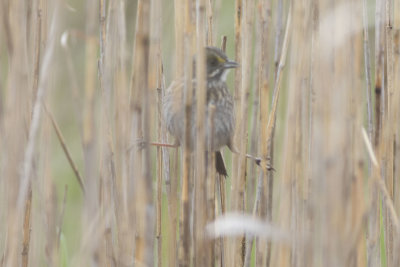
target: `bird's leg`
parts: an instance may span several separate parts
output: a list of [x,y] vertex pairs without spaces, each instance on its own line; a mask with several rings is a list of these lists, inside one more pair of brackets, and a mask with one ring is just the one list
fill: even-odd
[[179,145],[177,144],[169,144],[154,142],[150,142],[147,144],[154,146],[162,147],[175,148],[179,147]]
[[245,154],[246,158],[252,159],[257,165],[261,167],[264,172],[269,171],[275,171],[275,170],[271,165],[269,162],[270,158],[264,159],[263,159],[260,157],[256,157],[249,154]]
[[270,158],[264,159],[263,159],[260,157],[256,157],[252,155],[248,154],[245,154],[246,158],[254,160],[254,162],[264,170],[264,169],[270,171],[275,171],[275,170],[269,163]]
[[[252,160],[265,171],[275,171],[275,169],[267,162],[271,159],[270,158],[262,159],[264,158],[254,156],[249,154],[245,154],[245,157]],[[239,155],[243,155],[232,145],[228,145],[229,149],[234,153]]]
[[178,143],[170,144],[155,142],[148,142],[142,139],[140,139],[136,144],[132,145],[127,149],[130,150],[134,147],[137,146],[139,150],[142,149],[144,149],[145,145],[149,145],[161,147],[175,148],[179,147],[179,145]]

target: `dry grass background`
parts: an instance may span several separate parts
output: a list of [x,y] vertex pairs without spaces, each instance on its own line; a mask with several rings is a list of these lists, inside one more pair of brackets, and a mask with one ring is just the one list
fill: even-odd
[[[400,194],[400,131],[400,73],[399,62],[400,1],[382,0],[308,0],[236,1],[222,0],[170,1],[154,0],[124,1],[0,0],[0,266],[362,266],[400,266]],[[203,49],[204,45],[225,46],[227,54],[241,65],[227,81],[235,98],[237,125],[235,142],[241,154],[231,156],[231,152],[225,151],[230,176],[226,179],[218,176],[204,159],[204,137],[199,133],[195,152],[149,146],[148,142],[172,143],[161,120],[161,103],[166,89],[174,81],[183,81],[186,91],[191,93],[191,76],[204,77]],[[270,160],[276,171],[268,171],[245,158],[244,152]],[[197,102],[205,101],[204,80],[195,89]],[[199,104],[197,116],[202,120],[204,106]],[[182,104],[189,105],[194,101],[188,96]],[[192,59],[197,58],[198,67],[193,71]]]

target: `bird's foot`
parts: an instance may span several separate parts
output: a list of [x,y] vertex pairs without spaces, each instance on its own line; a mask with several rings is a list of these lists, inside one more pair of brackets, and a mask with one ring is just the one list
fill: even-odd
[[174,144],[170,144],[155,142],[149,142],[143,139],[138,139],[135,143],[130,146],[129,145],[128,151],[129,151],[135,147],[137,147],[138,150],[142,150],[143,149],[148,145],[154,146],[161,147],[175,148],[179,146],[180,145]]

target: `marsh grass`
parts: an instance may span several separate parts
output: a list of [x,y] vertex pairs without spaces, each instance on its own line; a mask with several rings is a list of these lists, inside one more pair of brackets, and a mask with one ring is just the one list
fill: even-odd
[[[0,266],[346,266],[391,267],[400,266],[399,178],[400,60],[400,5],[398,1],[343,0],[339,1],[314,0],[234,1],[223,0],[79,1],[0,1]],[[224,148],[229,177],[221,177],[213,171],[213,154],[206,152],[204,133],[206,95],[204,49],[206,45],[219,46],[241,65],[227,80],[234,98],[236,110],[235,145],[240,153],[234,154]],[[180,148],[152,147],[151,142],[173,144],[162,119],[162,102],[167,89],[178,81],[184,88],[185,121],[193,120],[190,110],[195,100],[198,135],[191,153],[188,137]],[[262,158],[259,166],[245,157],[246,152]],[[195,89],[191,81],[193,76],[200,77]],[[267,164],[272,164],[274,171],[267,170]]]

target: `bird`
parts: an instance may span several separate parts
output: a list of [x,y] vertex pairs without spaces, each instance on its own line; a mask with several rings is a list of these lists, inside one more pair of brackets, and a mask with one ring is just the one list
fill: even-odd
[[[215,164],[217,173],[226,177],[227,172],[220,149],[226,146],[233,152],[235,151],[233,140],[235,128],[235,113],[233,96],[230,93],[226,81],[229,70],[239,67],[238,63],[229,59],[225,53],[219,48],[209,46],[205,48],[207,78],[206,89],[205,126],[205,139],[206,149],[210,152],[215,152]],[[183,99],[183,84],[180,85],[170,86],[165,95],[163,106],[164,120],[168,131],[176,140],[176,145],[182,145],[185,133],[185,107]],[[192,108],[191,118],[189,123],[191,151],[193,149],[193,145],[196,139],[196,117],[195,108]],[[212,118],[209,119],[211,107],[213,107]],[[196,79],[194,78],[193,87],[196,91]],[[211,120],[212,126],[208,125]]]

